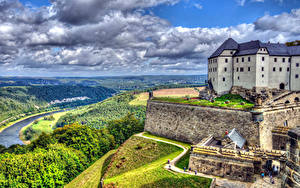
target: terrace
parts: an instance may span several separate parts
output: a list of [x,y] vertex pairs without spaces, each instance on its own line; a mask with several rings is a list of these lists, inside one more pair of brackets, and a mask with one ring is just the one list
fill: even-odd
[[154,95],[155,96],[151,99],[154,101],[166,102],[173,103],[185,104],[201,106],[208,106],[225,108],[234,109],[251,110],[254,106],[254,104],[250,102],[238,95],[227,94],[220,97],[215,98],[215,99],[210,101],[208,100],[204,100],[197,97],[188,97],[190,96],[183,97],[158,97]]

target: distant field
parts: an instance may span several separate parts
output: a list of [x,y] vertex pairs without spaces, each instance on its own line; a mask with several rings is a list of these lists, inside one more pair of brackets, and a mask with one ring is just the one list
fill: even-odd
[[[186,96],[195,97],[199,96],[199,92],[194,88],[174,88],[172,89],[165,89],[157,90],[153,92],[154,97],[182,97]],[[199,87],[196,89],[202,90],[205,88],[203,87]]]
[[172,159],[179,155],[183,150],[173,145],[137,137],[132,137],[123,144],[113,158],[109,168],[104,177],[104,187],[129,187],[127,188],[135,187],[192,187],[209,188],[211,180],[206,178],[171,172],[164,169],[164,166],[169,159]]
[[[193,88],[179,88],[165,89],[155,90],[153,93],[154,97],[170,97],[172,98],[189,96],[190,97],[197,97],[199,96],[199,92],[200,91],[204,89],[204,87],[198,87],[197,89]],[[142,93],[135,96],[137,97],[128,104],[133,105],[137,105],[135,106],[141,105],[145,106],[147,105],[147,101],[149,98],[149,94],[147,93]]]

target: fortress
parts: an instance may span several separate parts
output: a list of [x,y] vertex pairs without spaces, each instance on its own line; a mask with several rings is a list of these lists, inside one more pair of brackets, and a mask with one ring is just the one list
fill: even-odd
[[153,100],[151,94],[147,106],[147,110],[145,126],[145,131],[164,137],[194,144],[192,148],[189,165],[190,169],[207,174],[224,177],[235,180],[253,182],[255,174],[259,174],[262,170],[269,169],[271,165],[278,167],[282,178],[282,187],[300,187],[300,174],[298,137],[299,131],[293,134],[300,124],[300,77],[300,47],[288,47],[283,44],[262,43],[258,40],[239,44],[232,39],[227,39],[208,59],[208,85],[204,90],[199,92],[199,98],[208,100],[213,103],[215,98],[224,94],[238,94],[255,105],[252,109],[240,109],[193,105]]
[[258,40],[239,44],[229,37],[209,58],[208,61],[208,80],[212,85],[217,94],[221,94],[228,93],[233,86],[242,87],[247,89],[251,89],[255,87],[265,87],[269,88],[296,91],[300,91],[300,46],[294,46],[288,47],[284,44],[275,43],[263,43]]

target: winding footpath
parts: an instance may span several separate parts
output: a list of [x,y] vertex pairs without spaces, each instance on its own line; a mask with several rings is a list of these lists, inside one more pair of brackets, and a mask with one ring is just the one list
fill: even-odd
[[[223,178],[216,177],[200,173],[196,173],[198,174],[195,176],[199,176],[209,178],[213,180],[212,185],[211,187],[224,188],[275,188],[280,187],[280,181],[277,179],[275,179],[276,184],[271,184],[268,182],[268,178],[266,176],[263,180],[258,176],[256,177],[256,181],[253,183],[249,183],[237,181],[235,181]],[[175,165],[189,150],[185,147],[181,145],[175,143],[162,140],[161,139],[148,137],[143,135],[145,133],[143,132],[136,135],[143,138],[152,140],[162,142],[169,144],[174,145],[183,149],[183,152],[175,158],[170,161],[170,164],[167,164],[163,167],[167,170],[170,170],[179,173],[190,175],[195,175],[195,173],[190,171],[185,171],[175,166]]]

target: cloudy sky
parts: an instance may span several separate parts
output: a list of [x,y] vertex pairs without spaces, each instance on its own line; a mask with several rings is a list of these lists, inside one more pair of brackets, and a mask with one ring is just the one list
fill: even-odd
[[230,36],[239,42],[244,42],[258,39],[262,41],[281,42],[292,41],[300,38],[300,0],[294,0],[48,0],[0,0],[0,76],[87,76],[120,75],[167,74],[206,74],[206,59],[220,44]]

